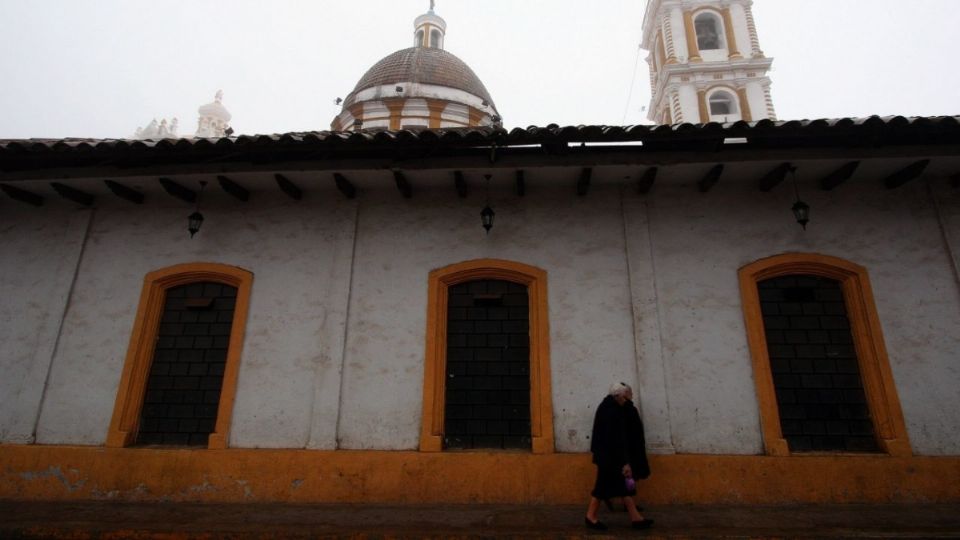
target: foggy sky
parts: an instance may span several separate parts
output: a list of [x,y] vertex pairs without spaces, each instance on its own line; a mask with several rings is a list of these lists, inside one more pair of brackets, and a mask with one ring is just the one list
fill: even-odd
[[[333,99],[346,96],[370,65],[390,53],[412,45],[413,19],[428,9],[428,0],[21,0],[0,1],[0,138],[127,137],[154,118],[180,118],[180,135],[189,137],[196,128],[196,110],[221,88],[237,134],[325,130],[339,110]],[[960,72],[953,52],[960,21],[960,0],[755,0],[754,11],[762,50],[774,59],[772,95],[780,119],[851,117],[872,115],[960,115]],[[642,123],[650,96],[646,51],[641,51],[632,94],[628,93],[640,42],[644,0],[438,0],[437,11],[449,23],[445,48],[468,63],[488,87],[506,126]]]

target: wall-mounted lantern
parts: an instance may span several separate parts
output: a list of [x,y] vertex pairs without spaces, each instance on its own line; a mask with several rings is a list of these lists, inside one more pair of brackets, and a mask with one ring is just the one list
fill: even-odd
[[191,239],[199,231],[204,220],[204,216],[199,211],[200,198],[207,183],[206,181],[200,181],[201,188],[199,194],[197,195],[195,211],[188,216],[188,229]]
[[495,214],[494,210],[490,207],[490,201],[489,194],[491,175],[489,174],[484,175],[486,182],[486,199],[487,201],[485,206],[480,213],[481,217],[481,223],[487,234],[492,229]]
[[806,230],[806,226],[809,221],[810,207],[809,205],[801,200],[799,194],[796,175],[797,167],[795,166],[791,166],[790,170],[795,191],[796,200],[792,207],[792,211],[798,224],[800,224],[804,230]]

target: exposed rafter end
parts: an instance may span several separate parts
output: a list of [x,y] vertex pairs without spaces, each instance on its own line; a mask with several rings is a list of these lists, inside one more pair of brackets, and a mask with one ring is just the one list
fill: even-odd
[[768,192],[781,183],[782,183],[788,173],[792,167],[790,163],[782,163],[765,175],[759,182],[759,188],[761,192]]
[[289,197],[297,201],[301,200],[303,195],[301,189],[283,175],[275,172],[275,179],[281,191]]
[[641,194],[648,194],[651,190],[655,182],[658,172],[658,167],[649,167],[644,173],[637,182],[638,192]]
[[334,178],[337,189],[348,199],[352,199],[356,197],[356,188],[346,177],[339,173],[334,173]]
[[104,180],[104,182],[113,194],[122,199],[135,204],[143,204],[144,200],[144,194],[127,186],[111,180]]
[[588,193],[590,186],[592,178],[592,168],[587,167],[583,169],[577,184],[577,192],[578,196],[584,196]]
[[397,188],[400,191],[404,198],[412,198],[412,187],[411,185],[401,171],[394,171],[393,173]]
[[246,203],[249,199],[249,191],[237,183],[225,176],[218,175],[217,178],[219,184],[224,191],[238,200]]
[[197,196],[196,192],[168,178],[160,178],[159,181],[166,192],[170,195],[185,202],[191,203],[195,202]]
[[63,198],[75,202],[84,206],[92,206],[94,199],[93,195],[64,184],[56,182],[53,182],[49,185]]
[[846,164],[824,177],[820,180],[819,185],[822,190],[829,191],[835,188],[850,179],[858,168],[861,162],[859,161],[854,161]]
[[525,175],[524,170],[517,170],[515,178],[515,190],[518,197],[524,197],[526,193]]
[[958,174],[954,174],[951,178],[951,183],[952,187],[956,189],[960,189],[960,173],[956,173]]
[[38,207],[43,205],[44,199],[42,196],[26,190],[5,184],[0,184],[0,188],[6,195],[15,200]]
[[466,198],[469,192],[468,185],[464,177],[462,171],[454,171],[454,182],[457,193],[460,198]]
[[931,162],[930,158],[916,162],[896,172],[889,176],[883,181],[887,189],[895,189],[920,176]]
[[698,183],[698,188],[701,193],[707,193],[718,181],[723,172],[724,168],[724,164],[718,164],[711,168],[703,178]]

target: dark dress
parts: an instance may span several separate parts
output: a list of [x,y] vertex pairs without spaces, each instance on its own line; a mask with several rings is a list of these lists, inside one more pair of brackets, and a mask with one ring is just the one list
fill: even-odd
[[597,478],[591,495],[599,500],[634,495],[636,491],[627,489],[622,471],[623,466],[630,463],[634,479],[648,478],[650,471],[646,455],[642,421],[632,402],[627,401],[621,407],[612,396],[607,396],[597,409],[592,432],[591,449],[593,461],[597,466]]

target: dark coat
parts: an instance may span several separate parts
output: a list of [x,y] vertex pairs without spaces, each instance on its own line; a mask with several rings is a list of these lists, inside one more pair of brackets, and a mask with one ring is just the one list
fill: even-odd
[[643,431],[643,425],[638,412],[632,402],[628,401],[620,406],[612,396],[607,396],[597,409],[592,432],[591,449],[593,456],[593,463],[597,464],[599,469],[622,469],[623,465],[630,464],[635,479],[647,478],[650,473],[645,447],[645,439]]

